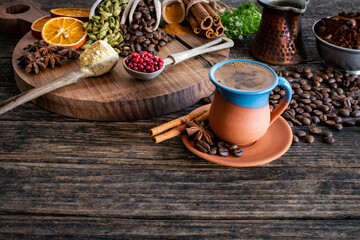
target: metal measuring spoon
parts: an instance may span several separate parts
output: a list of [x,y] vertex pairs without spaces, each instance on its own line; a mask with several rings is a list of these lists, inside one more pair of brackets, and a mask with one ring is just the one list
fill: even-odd
[[138,79],[145,80],[150,80],[156,77],[164,70],[165,66],[170,65],[168,64],[174,65],[180,62],[198,55],[232,47],[234,46],[234,42],[230,39],[225,37],[222,37],[196,48],[186,51],[169,55],[165,60],[164,58],[164,64],[160,70],[150,73],[146,73],[135,71],[131,69],[125,64],[126,57],[123,61],[123,65],[127,73],[133,77]]
[[[34,99],[45,94],[60,88],[77,82],[80,78],[89,77],[99,76],[105,74],[110,71],[114,68],[118,61],[119,57],[117,53],[109,44],[104,41],[100,40],[90,45],[80,56],[80,61],[81,69],[75,72],[71,72],[57,78],[41,86],[22,93],[9,99],[0,102],[0,115],[8,111],[13,109],[18,106]],[[100,51],[99,48],[101,48],[105,51]]]

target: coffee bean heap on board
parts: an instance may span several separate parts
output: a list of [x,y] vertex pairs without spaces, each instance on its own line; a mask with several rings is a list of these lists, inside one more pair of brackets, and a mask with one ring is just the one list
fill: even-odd
[[[350,75],[347,73],[342,73],[336,72],[331,69],[326,69],[325,72],[314,75],[309,67],[302,68],[298,67],[292,72],[286,70],[277,72],[278,76],[284,77],[290,82],[293,89],[293,96],[289,106],[282,116],[286,119],[290,126],[312,126],[309,132],[314,135],[322,133],[321,128],[315,126],[323,125],[338,131],[342,130],[344,127],[348,127],[356,125],[360,126],[360,119],[355,122],[354,118],[360,118],[360,78],[356,75]],[[279,87],[276,87],[271,93],[269,103],[272,110],[279,104],[286,91]],[[314,136],[308,135],[303,131],[298,131],[294,137],[293,142],[299,142],[299,138],[303,138],[310,144],[314,142]],[[331,133],[323,134],[323,143],[333,144],[335,141]]]
[[121,32],[125,40],[125,44],[117,46],[121,52],[119,56],[125,57],[134,52],[139,53],[143,51],[148,51],[153,55],[155,51],[159,51],[161,47],[166,45],[169,41],[170,43],[175,36],[176,35],[168,34],[162,29],[158,27],[156,31],[153,30],[156,23],[156,13],[153,0],[143,0],[139,2],[139,3],[134,13],[132,22],[129,26],[124,24],[120,25]]

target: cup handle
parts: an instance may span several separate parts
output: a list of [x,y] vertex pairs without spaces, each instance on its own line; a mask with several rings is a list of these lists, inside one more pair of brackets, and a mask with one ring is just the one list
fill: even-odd
[[281,114],[285,111],[289,104],[291,100],[292,96],[292,88],[290,84],[285,78],[279,77],[279,80],[277,86],[281,86],[285,88],[285,95],[284,97],[276,108],[272,111],[271,110],[270,119],[270,125],[276,120],[280,117]]

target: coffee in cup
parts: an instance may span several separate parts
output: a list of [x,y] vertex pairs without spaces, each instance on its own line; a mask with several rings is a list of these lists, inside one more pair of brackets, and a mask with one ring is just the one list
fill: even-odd
[[249,62],[232,62],[219,67],[216,71],[214,75],[217,82],[223,86],[237,90],[246,91],[253,91],[262,90],[270,87],[274,83],[274,79],[273,74],[270,70],[259,65]]

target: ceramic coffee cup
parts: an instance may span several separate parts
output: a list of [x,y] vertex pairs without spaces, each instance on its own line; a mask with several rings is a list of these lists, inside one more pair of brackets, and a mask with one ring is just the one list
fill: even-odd
[[[278,77],[274,70],[263,64],[258,62],[247,60],[239,60],[235,59],[221,62],[213,66],[209,73],[210,80],[216,87],[214,99],[210,109],[210,114],[209,119],[210,125],[214,133],[220,138],[228,142],[236,144],[243,147],[251,145],[261,138],[266,132],[269,127],[285,110],[288,106],[292,96],[292,88],[288,81],[282,77]],[[268,75],[270,85],[264,89],[256,90],[247,89],[246,91],[228,87],[221,84],[215,79],[216,71],[227,64],[246,64],[248,63],[257,65],[255,67],[263,71],[271,71]],[[286,92],[284,97],[278,106],[272,112],[269,107],[269,97],[270,93],[276,86],[280,86],[284,87]]]

